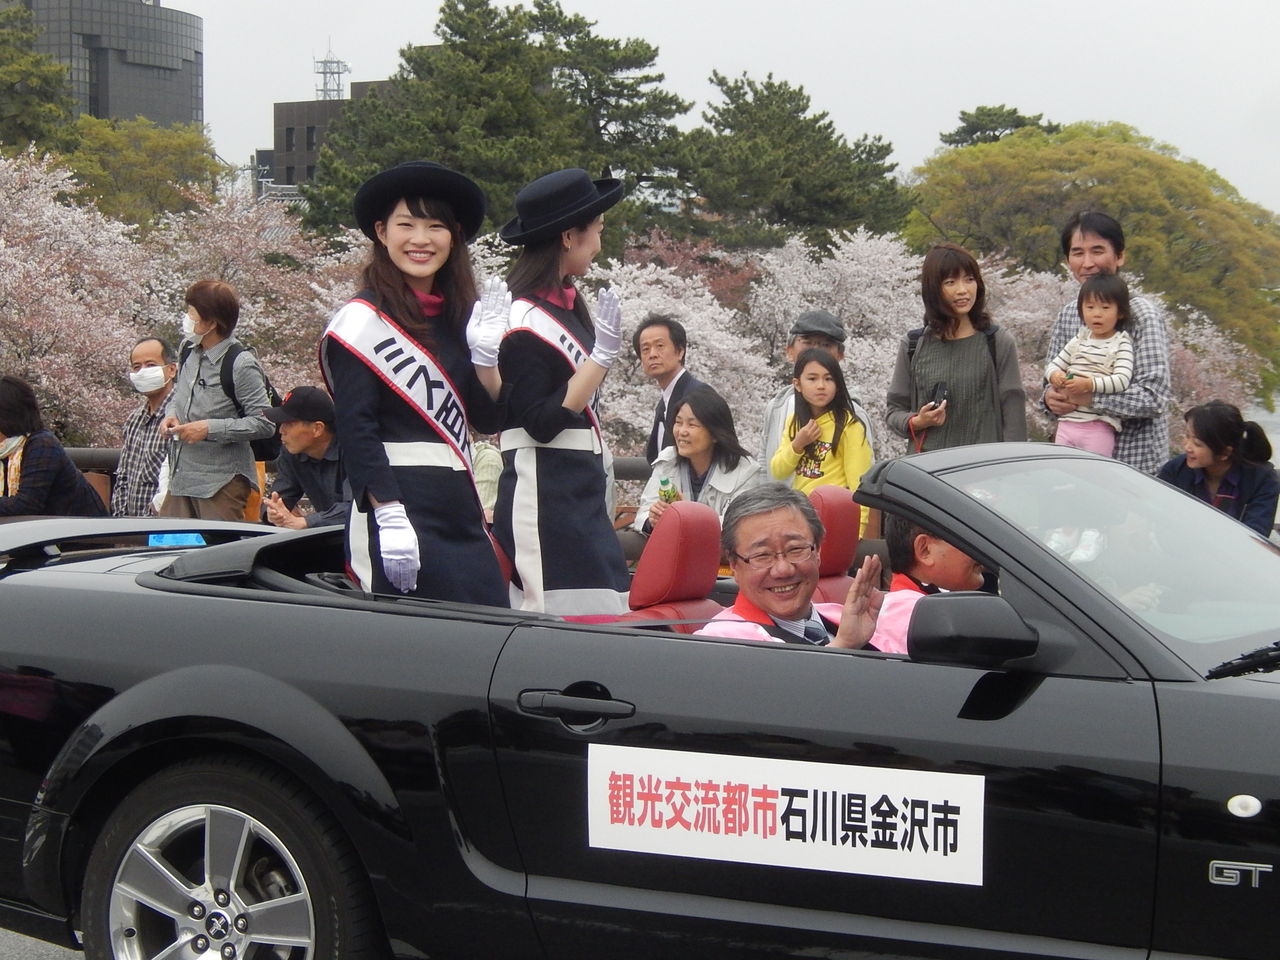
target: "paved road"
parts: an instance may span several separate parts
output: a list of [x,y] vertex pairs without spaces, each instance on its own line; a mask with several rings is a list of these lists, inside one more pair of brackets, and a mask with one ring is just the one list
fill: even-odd
[[63,948],[37,940],[24,937],[0,929],[0,958],[7,960],[84,960],[81,952]]

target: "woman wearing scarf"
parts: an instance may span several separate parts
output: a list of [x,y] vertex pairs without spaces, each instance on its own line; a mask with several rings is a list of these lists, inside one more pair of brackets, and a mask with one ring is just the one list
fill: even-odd
[[478,232],[486,210],[483,193],[469,178],[434,163],[416,160],[382,172],[360,186],[353,205],[358,226],[372,242],[361,291],[335,314],[321,342],[321,363],[335,406],[337,431],[353,496],[347,543],[350,569],[366,591],[505,606],[507,594],[473,481],[469,425],[486,434],[499,429],[503,413],[496,350],[511,306],[504,286],[496,280],[486,286],[483,303],[476,301],[476,288],[466,243]]
[[604,212],[622,199],[623,185],[616,179],[592,180],[584,170],[570,169],[543,176],[521,190],[515,200],[517,215],[500,230],[503,241],[524,247],[507,280],[515,301],[499,357],[502,379],[510,387],[508,425],[500,437],[504,464],[494,511],[494,535],[515,565],[511,602],[522,609],[565,614],[618,614],[626,611],[629,585],[626,564],[606,508],[605,449],[594,401],[621,343],[621,308],[612,290],[601,292],[593,318],[572,279],[586,274],[599,250]]
[[81,516],[91,517],[105,516],[107,512],[99,497],[52,433],[44,428],[38,402],[30,385],[15,376],[2,376],[0,380],[0,516],[41,515]]

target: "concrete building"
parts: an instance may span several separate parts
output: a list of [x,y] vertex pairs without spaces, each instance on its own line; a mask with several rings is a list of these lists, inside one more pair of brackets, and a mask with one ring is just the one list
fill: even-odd
[[385,80],[355,82],[350,83],[351,99],[321,99],[275,103],[273,121],[273,150],[258,150],[257,163],[260,167],[268,156],[272,172],[270,176],[276,186],[291,186],[307,182],[314,178],[319,149],[323,145],[327,127],[352,101],[360,99],[373,89],[390,82]]
[[78,111],[100,118],[132,119],[140,115],[161,125],[177,123],[203,123],[203,55],[202,18],[160,6],[159,0],[22,0],[42,30],[36,49],[67,65]]

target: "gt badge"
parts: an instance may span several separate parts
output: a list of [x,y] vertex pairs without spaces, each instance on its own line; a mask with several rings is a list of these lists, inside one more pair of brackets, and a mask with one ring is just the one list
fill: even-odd
[[1259,888],[1262,874],[1273,872],[1273,866],[1268,864],[1218,860],[1214,860],[1209,863],[1209,880],[1211,884],[1227,886],[1239,886],[1243,880],[1247,877],[1252,888]]

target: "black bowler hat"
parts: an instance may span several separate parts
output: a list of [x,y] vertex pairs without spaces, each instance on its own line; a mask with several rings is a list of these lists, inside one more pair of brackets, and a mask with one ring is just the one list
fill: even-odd
[[486,210],[485,196],[479,186],[462,174],[430,161],[410,161],[381,172],[364,182],[356,192],[353,207],[358,226],[367,237],[376,242],[375,224],[386,216],[388,210],[400,199],[418,197],[441,200],[448,203],[460,225],[465,239],[469,241],[478,233]]
[[309,422],[323,421],[332,428],[335,422],[335,407],[328,393],[321,389],[313,386],[299,386],[290,391],[284,398],[280,406],[265,409],[262,414],[267,419],[277,424],[293,421]]
[[574,168],[559,171],[541,177],[521,189],[515,200],[517,215],[500,229],[500,239],[515,245],[526,245],[549,239],[566,230],[590,221],[617,203],[623,196],[623,184],[619,179],[608,178],[593,181],[585,170]]

